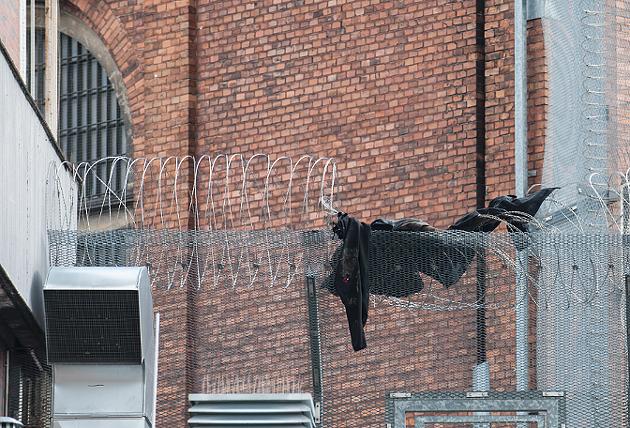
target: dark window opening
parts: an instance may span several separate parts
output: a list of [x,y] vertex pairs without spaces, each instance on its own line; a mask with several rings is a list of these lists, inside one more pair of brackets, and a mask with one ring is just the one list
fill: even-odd
[[[100,159],[128,155],[127,132],[114,87],[110,81],[106,71],[97,60],[81,43],[64,33],[60,33],[59,46],[59,118],[58,143],[69,160],[76,164],[83,162],[93,162]],[[80,208],[99,208],[103,205],[118,204],[121,198],[131,197],[131,192],[124,192],[128,163],[111,159],[97,163],[90,173],[81,193],[85,199]],[[44,77],[45,65],[44,43],[45,31],[39,27],[35,33],[35,74],[36,84],[33,96],[41,112],[44,108],[45,81]],[[28,84],[30,88],[30,31],[27,31],[27,68]],[[79,169],[79,175],[83,176],[85,169]]]

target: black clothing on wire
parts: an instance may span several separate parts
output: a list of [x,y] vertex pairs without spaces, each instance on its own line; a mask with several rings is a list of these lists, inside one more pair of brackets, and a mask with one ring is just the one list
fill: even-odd
[[500,196],[490,201],[488,208],[478,209],[461,217],[445,231],[438,231],[423,220],[406,218],[399,220],[377,219],[368,226],[342,212],[338,214],[338,221],[333,230],[343,242],[334,253],[331,262],[334,273],[325,280],[322,287],[339,296],[345,306],[353,347],[357,351],[366,347],[364,328],[368,315],[369,293],[401,298],[420,292],[423,288],[421,273],[433,278],[448,288],[457,282],[469,267],[476,253],[476,244],[466,239],[465,232],[492,232],[504,221],[509,224],[517,250],[527,247],[527,239],[521,239],[528,230],[529,221],[537,212],[544,201],[556,188],[544,189],[522,198],[517,198],[513,195]]
[[[503,210],[509,212],[523,213],[530,217],[534,217],[542,204],[553,191],[559,189],[554,187],[555,188],[544,188],[532,194],[519,198],[514,195],[499,196],[489,202],[489,207]],[[527,227],[519,228],[523,232],[527,231]],[[524,222],[525,227],[528,222]]]
[[371,223],[370,227],[372,231],[380,230],[387,231],[409,231],[424,232],[435,231],[436,229],[431,226],[426,222],[422,220],[413,218],[405,218],[398,220],[378,219]]
[[400,298],[422,291],[423,283],[420,273],[433,278],[448,288],[457,282],[467,269],[475,255],[474,244],[461,232],[448,232],[442,231],[423,234],[391,231],[393,232],[373,232],[370,248],[369,266],[370,278],[370,293]]
[[501,223],[501,216],[504,211],[496,208],[482,208],[471,212],[458,219],[455,223],[448,227],[448,230],[458,230],[470,232],[484,232],[489,233],[496,229]]
[[366,347],[364,328],[368,318],[369,290],[368,260],[370,239],[370,227],[345,214],[341,214],[334,230],[338,237],[344,240],[341,246],[340,257],[337,263],[334,275],[334,285],[336,293],[340,298],[345,308],[350,332],[353,349],[358,351]]
[[487,208],[478,209],[463,216],[447,229],[452,230],[460,230],[472,232],[491,232],[499,226],[502,220],[520,231],[524,233],[528,232],[528,226],[531,219],[537,212],[542,204],[547,198],[556,188],[544,188],[539,191],[521,198],[511,195],[500,196],[491,200]]
[[490,201],[489,206],[498,209],[505,210],[501,217],[509,224],[509,232],[517,250],[522,250],[528,247],[530,240],[528,233],[531,218],[535,216],[542,204],[552,192],[559,188],[544,188],[536,192],[521,198],[512,195],[500,196]]

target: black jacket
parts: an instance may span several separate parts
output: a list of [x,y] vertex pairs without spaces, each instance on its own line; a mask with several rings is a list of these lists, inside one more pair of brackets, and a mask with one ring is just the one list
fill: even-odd
[[366,347],[364,328],[368,318],[369,296],[368,268],[369,260],[370,227],[342,213],[334,230],[338,237],[343,239],[340,259],[338,261],[334,276],[334,285],[336,293],[340,298],[345,308],[350,332],[353,349],[358,351]]

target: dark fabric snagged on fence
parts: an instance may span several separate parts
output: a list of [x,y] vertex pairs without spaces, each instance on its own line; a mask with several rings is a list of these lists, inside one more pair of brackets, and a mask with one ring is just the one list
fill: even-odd
[[[542,203],[556,188],[546,188],[519,199],[513,195],[500,196],[490,201],[489,207],[478,209],[468,213],[457,220],[446,230],[437,230],[422,219],[405,218],[397,220],[377,219],[368,226],[371,230],[373,238],[368,247],[367,264],[366,270],[370,285],[369,293],[397,297],[404,297],[423,290],[423,282],[420,273],[430,276],[448,288],[458,281],[471,263],[476,250],[469,244],[465,244],[463,239],[453,239],[453,232],[493,232],[503,220],[511,226],[517,250],[523,249],[528,241],[522,232],[527,232],[530,219],[535,215]],[[352,218],[344,213],[340,213],[335,232],[340,239],[344,234],[344,229]],[[339,264],[341,245],[332,256],[331,265],[333,272]],[[324,280],[323,287],[336,294],[333,277]],[[413,234],[408,232],[434,232],[423,234]]]
[[[474,246],[467,242],[463,232],[445,231],[426,233],[412,233],[400,231],[372,231],[370,239],[368,263],[369,289],[370,294],[383,295],[400,298],[422,291],[424,284],[420,272],[435,279],[446,287],[449,287],[457,282],[465,272],[476,254]],[[341,257],[342,245],[340,245],[331,258],[331,265],[334,273]],[[323,287],[336,294],[335,290],[333,274],[325,280]]]
[[466,232],[492,232],[504,221],[513,235],[515,247],[520,250],[528,245],[527,235],[530,220],[537,212],[543,202],[556,188],[541,190],[525,197],[518,198],[513,195],[500,196],[490,201],[489,207],[477,209],[461,217],[446,230],[437,230],[423,220],[407,218],[397,220],[377,219],[370,226],[341,212],[333,230],[343,242],[333,254],[331,262],[332,273],[321,286],[341,298],[346,310],[354,351],[366,347],[364,329],[366,323],[370,293],[400,298],[419,292],[425,287],[421,274],[431,277],[448,288],[455,284],[467,270],[476,254],[476,243],[465,239]]
[[335,294],[339,296],[345,308],[353,349],[358,351],[366,347],[366,342],[364,328],[368,317],[369,295],[369,275],[368,270],[369,262],[368,258],[371,232],[370,227],[347,215],[340,215],[334,231],[343,242],[338,249],[338,259],[335,265],[333,282]]

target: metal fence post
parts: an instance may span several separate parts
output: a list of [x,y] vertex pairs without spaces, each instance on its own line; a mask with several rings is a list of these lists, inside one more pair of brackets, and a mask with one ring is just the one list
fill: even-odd
[[303,233],[304,267],[309,323],[308,327],[310,347],[312,377],[313,389],[313,397],[315,405],[315,421],[318,427],[323,427],[323,412],[324,408],[323,401],[323,376],[321,352],[321,342],[316,280],[316,274],[313,268],[313,246],[320,241],[320,236],[318,231],[307,231]]

